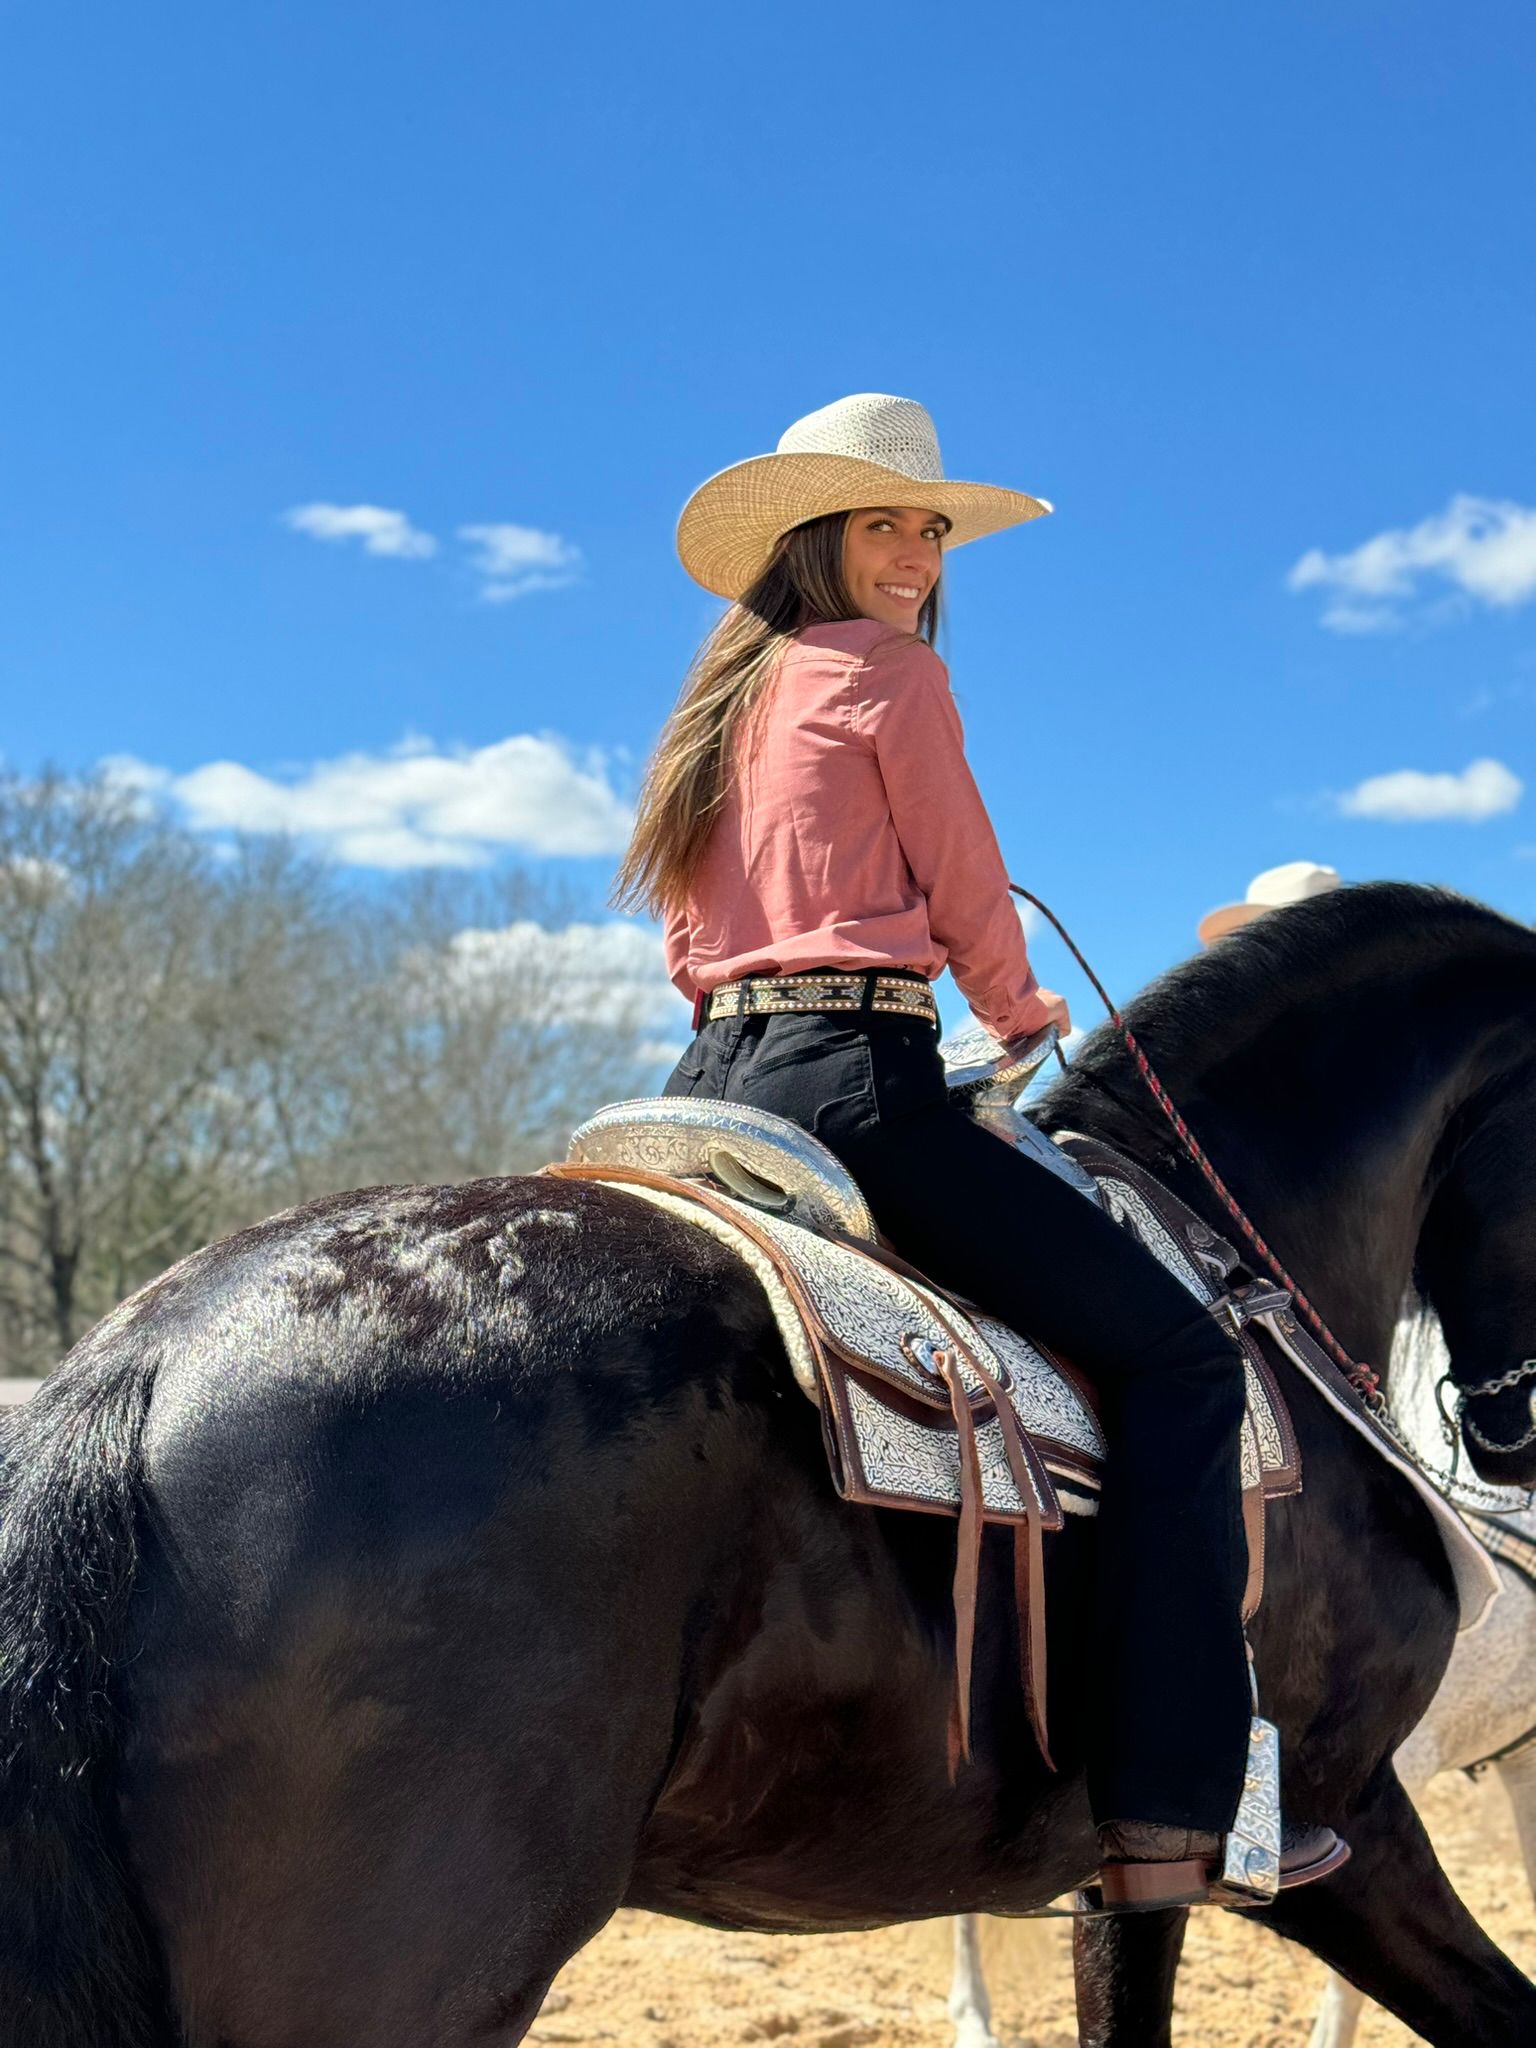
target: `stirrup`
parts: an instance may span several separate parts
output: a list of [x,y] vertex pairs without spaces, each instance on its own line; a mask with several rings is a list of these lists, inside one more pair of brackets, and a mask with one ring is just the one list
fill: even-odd
[[1271,1903],[1281,1887],[1281,1829],[1278,1731],[1255,1712],[1251,1719],[1243,1789],[1232,1825],[1224,1839],[1219,1867],[1197,1857],[1165,1862],[1107,1862],[1101,1867],[1096,1884],[1084,1888],[1083,1904],[1093,1912],[1143,1912],[1209,1902],[1227,1905],[1262,1906]]
[[[1209,1904],[1232,1910],[1255,1910],[1271,1903],[1271,1897],[1229,1886],[1219,1878],[1214,1865],[1198,1858],[1176,1861],[1130,1861],[1103,1864],[1097,1883],[1078,1892],[1076,1910],[1089,1918]],[[1350,1859],[1349,1845],[1328,1830],[1321,1830],[1320,1853],[1305,1862],[1287,1866],[1283,1861],[1277,1889],[1282,1893],[1332,1874]]]
[[1255,1908],[1271,1905],[1280,1891],[1295,1888],[1331,1874],[1350,1859],[1350,1847],[1329,1829],[1315,1830],[1318,1854],[1296,1861],[1307,1835],[1294,1842],[1288,1859],[1282,1837],[1278,1730],[1258,1713],[1257,1680],[1251,1646],[1246,1644],[1252,1711],[1243,1787],[1230,1829],[1222,1839],[1219,1865],[1197,1857],[1174,1861],[1104,1862],[1094,1883],[1078,1893],[1079,1909],[1091,1914],[1151,1911],[1208,1903],[1231,1908]]
[[[1278,1730],[1259,1714],[1256,1676],[1250,1647],[1248,1654],[1253,1707],[1243,1790],[1231,1828],[1225,1838],[1221,1870],[1212,1877],[1209,1902],[1237,1909],[1270,1906],[1278,1893],[1311,1883],[1341,1868],[1350,1859],[1350,1846],[1328,1828],[1297,1829],[1287,1849],[1282,1826]],[[1305,1855],[1310,1840],[1315,1843],[1315,1854]]]
[[[1332,1874],[1351,1859],[1350,1845],[1329,1829],[1309,1830],[1319,1837],[1319,1852],[1306,1862],[1288,1862],[1283,1852],[1277,1891],[1284,1893]],[[1247,1895],[1226,1895],[1220,1887],[1213,1887],[1211,1901],[1239,1911],[1270,1903],[1270,1899]]]

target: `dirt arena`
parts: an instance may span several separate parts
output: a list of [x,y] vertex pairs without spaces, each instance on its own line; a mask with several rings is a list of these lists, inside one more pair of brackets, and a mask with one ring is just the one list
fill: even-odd
[[[926,1923],[862,1936],[764,1937],[722,1934],[635,1912],[621,1912],[559,1977],[529,2040],[572,2047],[617,2041],[627,2048],[724,2048],[724,2044],[781,2042],[792,2048],[948,2048],[954,2037],[945,2012],[950,1957],[948,1924]],[[1194,1914],[1181,1979],[1177,2039],[1198,2048],[1304,2048],[1323,1973],[1313,1960],[1230,1913]],[[1536,1974],[1536,1920],[1509,1811],[1497,1781],[1439,1780],[1426,1799],[1426,1813],[1439,1853],[1475,1915],[1524,1970]],[[1059,1924],[991,1925],[988,1934],[996,2035],[1009,2048],[1075,2048],[1067,1929]],[[1385,2048],[1414,2039],[1406,2029],[1372,2008],[1358,2037],[1360,2048]]]

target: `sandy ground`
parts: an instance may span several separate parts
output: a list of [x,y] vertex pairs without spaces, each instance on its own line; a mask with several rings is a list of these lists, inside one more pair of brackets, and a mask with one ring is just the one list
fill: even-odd
[[[562,1971],[529,2038],[535,2042],[571,2045],[619,2042],[627,2048],[723,2048],[723,2044],[780,2042],[791,2048],[949,2048],[954,2036],[945,2014],[951,1940],[948,1923],[925,1923],[863,1935],[780,1937],[723,1934],[640,1913],[622,1912]],[[1177,2039],[1200,2048],[1304,2048],[1323,1976],[1320,1964],[1232,1913],[1206,1911],[1193,1914],[1180,1982]],[[1496,1781],[1451,1777],[1432,1786],[1424,1810],[1440,1855],[1469,1906],[1492,1936],[1529,1973],[1536,1974],[1536,1921],[1507,1804]],[[1011,2048],[1075,2048],[1068,1930],[1058,1923],[991,1923],[986,1930],[996,2033]],[[1373,2007],[1358,2035],[1359,2048],[1386,2048],[1415,2038]]]

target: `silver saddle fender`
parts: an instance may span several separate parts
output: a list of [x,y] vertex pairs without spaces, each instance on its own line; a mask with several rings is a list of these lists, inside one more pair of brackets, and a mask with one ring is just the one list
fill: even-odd
[[[811,1227],[875,1243],[879,1234],[864,1197],[851,1173],[821,1141],[786,1118],[748,1105],[690,1097],[653,1097],[608,1104],[580,1125],[571,1137],[567,1157],[571,1164],[636,1167],[672,1178],[712,1177],[740,1200]],[[993,1133],[1028,1154],[1097,1204],[1103,1202],[1095,1180],[1018,1110],[1015,1099],[1055,1046],[1058,1032],[1051,1025],[1018,1058],[1006,1060],[995,1038],[977,1026],[951,1033],[941,1044],[950,1096]]]

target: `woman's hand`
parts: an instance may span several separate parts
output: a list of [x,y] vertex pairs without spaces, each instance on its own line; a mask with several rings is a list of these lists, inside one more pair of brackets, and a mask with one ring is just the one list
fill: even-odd
[[1037,998],[1044,1006],[1047,1013],[1042,1024],[1042,1029],[1049,1024],[1055,1024],[1063,1040],[1072,1029],[1067,998],[1040,986],[1036,991]]

